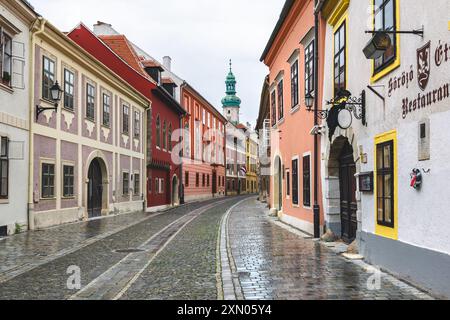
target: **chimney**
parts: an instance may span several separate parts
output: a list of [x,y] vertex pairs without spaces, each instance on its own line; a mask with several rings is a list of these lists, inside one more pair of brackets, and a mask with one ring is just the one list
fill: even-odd
[[167,56],[163,57],[163,64],[164,68],[168,70],[169,71],[171,71],[171,66],[172,60],[170,56]]
[[119,34],[114,30],[111,24],[100,21],[98,21],[94,26],[93,30],[94,34],[99,35],[115,35]]

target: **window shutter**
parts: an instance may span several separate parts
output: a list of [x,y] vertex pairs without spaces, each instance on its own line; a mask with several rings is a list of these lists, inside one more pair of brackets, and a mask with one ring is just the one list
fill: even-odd
[[12,57],[20,59],[25,60],[25,47],[24,43],[16,41],[12,41]]
[[11,86],[14,88],[21,89],[25,89],[25,80],[24,76],[25,66],[25,62],[16,58],[13,58],[12,65],[12,71]]
[[19,89],[25,89],[25,74],[24,76],[25,68],[25,47],[24,43],[16,41],[12,41],[12,68],[11,87]]
[[11,160],[24,160],[25,158],[25,145],[24,141],[14,141],[8,140],[8,159]]

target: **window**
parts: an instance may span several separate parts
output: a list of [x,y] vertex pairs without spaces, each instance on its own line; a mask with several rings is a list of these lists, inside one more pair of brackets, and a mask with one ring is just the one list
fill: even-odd
[[152,178],[151,176],[147,178],[148,192],[150,195],[152,192]]
[[43,59],[43,65],[42,86],[42,98],[51,101],[51,94],[50,90],[53,85],[54,85],[55,81],[55,62],[44,56]]
[[86,97],[87,95],[86,104],[86,117],[91,120],[94,120],[95,118],[95,88],[93,85],[89,84],[87,84],[87,90]]
[[172,126],[173,125],[169,124],[168,135],[168,151],[172,151]]
[[186,157],[190,158],[190,143],[191,145],[190,138],[190,128],[189,123],[186,123],[185,126],[184,138],[185,146],[184,150],[185,154]]
[[290,194],[290,174],[288,170],[286,173],[286,194],[289,198]]
[[134,136],[135,138],[139,138],[140,136],[140,113],[139,111],[135,111],[134,114],[135,114],[134,119]]
[[163,145],[163,149],[166,150],[167,148],[167,128],[166,121],[163,122],[162,136],[163,142],[162,140]]
[[159,192],[160,194],[164,194],[164,179],[160,178],[162,179],[159,179]]
[[123,195],[129,195],[129,173],[127,172],[123,172],[122,174],[123,178],[122,180],[123,186],[122,185]]
[[378,224],[384,226],[394,228],[394,145],[393,141],[389,141],[377,145],[377,161],[377,216]]
[[189,187],[189,172],[186,171],[185,174],[185,187]]
[[134,175],[134,195],[136,196],[140,195],[140,174],[136,173]]
[[110,96],[106,94],[103,94],[103,125],[107,127],[111,126],[110,125],[110,109],[111,107]]
[[130,109],[129,111],[129,106],[125,105],[123,105],[123,109],[122,124],[122,130],[123,134],[129,134],[129,115]]
[[272,122],[272,126],[276,126],[275,125],[277,121],[276,120],[276,94],[275,89],[271,94],[271,110]]
[[196,187],[199,187],[199,173],[196,173]]
[[66,69],[64,71],[64,108],[65,108],[72,111],[74,110],[74,73]]
[[205,187],[206,179],[206,178],[205,174],[202,174],[202,187]]
[[337,30],[334,35],[334,91],[335,95],[342,89],[346,89],[346,22],[345,20]]
[[156,121],[156,145],[159,149],[161,146],[161,133],[160,128],[161,130],[160,122],[160,118],[158,114]]
[[67,198],[75,196],[74,195],[74,166],[67,165],[63,165],[63,197]]
[[160,192],[159,179],[157,178],[155,178],[155,194],[159,194]]
[[306,207],[311,207],[311,156],[307,156],[303,157],[303,205]]
[[42,164],[41,185],[41,197],[44,199],[50,199],[55,197],[55,164],[44,163]]
[[278,112],[279,112],[278,116],[278,120],[280,120],[284,118],[284,100],[283,93],[284,95],[283,88],[283,80],[281,80],[278,84]]
[[208,173],[207,178],[207,187],[211,186],[210,185],[210,176]]
[[0,82],[5,85],[11,86],[12,68],[12,40],[0,27]]
[[7,137],[1,137],[0,142],[0,195],[0,199],[8,199],[9,193],[9,161],[8,156],[9,142]]
[[305,49],[305,96],[309,95],[314,96],[314,47],[315,45],[313,40]]
[[292,202],[294,205],[298,205],[299,203],[299,194],[298,181],[299,181],[298,177],[299,163],[298,159],[294,159],[292,162]]
[[[396,7],[395,0],[375,0],[374,15],[374,20],[375,30],[391,31],[396,30]],[[396,51],[397,37],[393,34],[389,34],[391,41],[391,46],[385,51],[384,55],[379,58],[375,60],[375,73],[379,72],[395,61],[396,56],[397,52]]]
[[291,107],[293,108],[297,106],[299,102],[299,98],[298,71],[298,61],[297,59],[291,67]]

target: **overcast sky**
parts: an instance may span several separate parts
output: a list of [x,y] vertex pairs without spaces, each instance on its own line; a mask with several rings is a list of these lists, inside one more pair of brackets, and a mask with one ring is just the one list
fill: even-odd
[[155,58],[161,61],[163,56],[168,55],[172,57],[172,70],[191,84],[220,111],[222,111],[221,100],[225,94],[225,80],[228,70],[228,60],[233,59],[233,69],[238,81],[237,87],[238,95],[242,100],[241,113],[241,122],[250,121],[254,126],[258,113],[260,95],[264,78],[269,71],[259,59],[280,14],[285,0],[105,0],[29,0],[38,12],[63,31],[69,31],[81,21],[92,29],[93,24],[98,20],[112,24],[117,31],[124,34],[132,41]]

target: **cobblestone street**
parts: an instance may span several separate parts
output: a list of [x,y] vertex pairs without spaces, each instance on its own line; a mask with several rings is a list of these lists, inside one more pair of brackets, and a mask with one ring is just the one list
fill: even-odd
[[[430,299],[428,295],[388,275],[381,275],[381,289],[370,291],[367,282],[372,273],[365,272],[363,267],[345,259],[321,244],[292,233],[268,218],[266,208],[253,197],[234,197],[190,204],[158,214],[137,213],[63,226],[37,232],[26,233],[0,240],[0,299],[34,299],[141,300],[177,300],[253,299]],[[68,289],[67,282],[70,275],[66,272],[70,266],[79,267],[81,272],[81,290]]]

